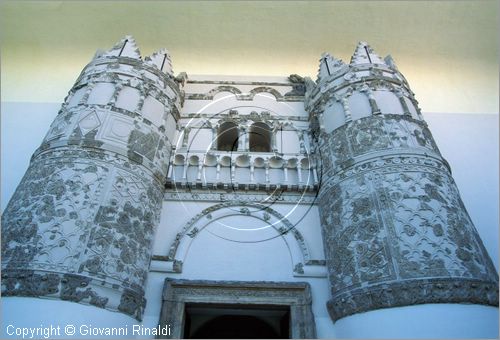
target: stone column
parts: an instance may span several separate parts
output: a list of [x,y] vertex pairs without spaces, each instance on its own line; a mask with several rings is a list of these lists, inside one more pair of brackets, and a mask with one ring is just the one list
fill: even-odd
[[[153,239],[160,215],[164,184],[171,152],[172,136],[166,135],[170,124],[175,125],[178,118],[179,88],[171,73],[168,53],[158,52],[142,61],[133,38],[127,37],[109,51],[97,56],[85,67],[68,96],[39,149],[34,153],[29,167],[2,216],[2,295],[39,297],[77,302],[120,312],[140,320],[145,306],[144,290],[151,255]],[[93,89],[84,96],[89,87]],[[120,93],[115,93],[118,86]]]
[[[382,83],[389,81],[394,86],[410,91],[394,69],[389,68],[366,44],[360,44],[348,68],[341,69],[326,78],[320,78],[314,87],[309,87],[306,106],[311,115],[314,136],[317,141],[317,152],[322,163],[321,186],[318,200],[323,233],[323,238],[332,298],[327,304],[330,315],[334,321],[351,314],[383,308],[434,303],[470,303],[498,306],[498,275],[461,200],[448,164],[442,157],[425,122],[402,113],[373,115],[352,120],[346,115],[345,124],[328,133],[315,122],[335,95],[344,98],[343,90],[360,82],[362,73],[367,69],[379,68],[385,76],[365,77],[362,81]],[[336,86],[328,85],[342,79]],[[358,71],[361,76],[351,76]],[[342,73],[351,73],[343,78]]]

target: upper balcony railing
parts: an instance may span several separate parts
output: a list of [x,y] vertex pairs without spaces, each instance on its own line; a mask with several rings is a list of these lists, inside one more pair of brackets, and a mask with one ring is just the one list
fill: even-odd
[[278,189],[290,191],[312,191],[317,189],[318,181],[318,173],[313,159],[308,154],[282,154],[274,152],[219,151],[215,150],[204,152],[189,151],[180,149],[173,154],[171,160],[167,178],[167,186],[214,189],[238,190],[271,190]]

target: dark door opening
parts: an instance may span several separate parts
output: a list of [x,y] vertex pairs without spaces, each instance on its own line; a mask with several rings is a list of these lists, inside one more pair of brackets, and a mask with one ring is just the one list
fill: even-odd
[[261,305],[238,305],[202,304],[186,304],[185,313],[184,338],[204,338],[208,339],[219,338],[266,338],[271,339],[286,338],[290,338],[290,315],[289,306]]

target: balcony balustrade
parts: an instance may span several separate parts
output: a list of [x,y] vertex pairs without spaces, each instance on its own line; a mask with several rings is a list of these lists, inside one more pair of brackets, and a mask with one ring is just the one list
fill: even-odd
[[191,152],[179,150],[172,155],[167,178],[167,186],[174,187],[208,189],[273,190],[277,189],[289,191],[313,191],[317,189],[318,183],[318,175],[314,159],[306,154],[283,154],[272,152],[255,152],[210,150],[209,152]]

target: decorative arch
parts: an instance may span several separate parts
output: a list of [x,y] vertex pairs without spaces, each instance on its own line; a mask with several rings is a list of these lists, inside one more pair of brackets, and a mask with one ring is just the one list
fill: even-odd
[[256,94],[261,93],[263,92],[272,94],[276,99],[277,100],[281,100],[284,98],[283,97],[276,89],[269,87],[258,87],[253,89],[252,89],[249,94],[250,94],[250,98],[253,99]]
[[[172,272],[182,273],[182,264],[186,258],[190,247],[193,241],[209,224],[218,219],[225,217],[236,215],[235,209],[231,210],[226,208],[237,208],[239,214],[250,216],[261,220],[265,222],[277,232],[277,237],[282,237],[286,244],[289,251],[293,266],[292,270],[295,276],[323,276],[323,272],[319,275],[315,274],[305,273],[304,266],[312,264],[318,261],[311,260],[309,250],[302,235],[288,219],[275,210],[263,204],[250,202],[233,202],[235,201],[217,204],[205,209],[201,212],[189,220],[183,228],[177,235],[169,250],[167,258],[172,264]],[[252,211],[248,208],[255,208],[257,211]]]
[[238,95],[242,93],[239,89],[233,86],[222,85],[224,86],[219,86],[209,91],[207,94],[208,99],[213,99],[215,95],[221,92],[228,92],[233,94]]

